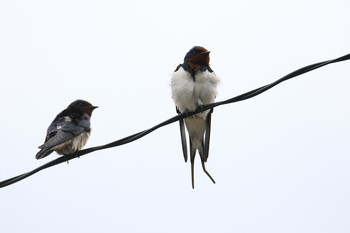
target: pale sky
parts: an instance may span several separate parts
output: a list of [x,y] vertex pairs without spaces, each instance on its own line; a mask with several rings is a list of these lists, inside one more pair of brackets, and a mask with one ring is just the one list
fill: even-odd
[[[134,233],[217,233],[290,233],[333,233],[350,232],[350,147],[349,138],[350,60],[327,66],[284,83],[250,100],[216,108],[213,113],[211,145],[207,168],[218,184],[213,184],[203,172],[197,156],[195,171],[195,190],[191,189],[190,164],[183,161],[178,124],[169,125],[135,142],[124,146],[96,152],[40,172],[24,180],[0,190],[0,212],[1,232],[12,233],[32,232],[39,233],[113,232]],[[43,143],[47,128],[56,115],[76,99],[84,99],[99,107],[92,115],[92,134],[85,148],[105,144],[153,126],[175,115],[175,109],[170,92],[170,76],[190,48],[196,45],[202,46],[211,51],[211,67],[220,78],[217,100],[224,100],[269,83],[303,66],[349,54],[350,29],[350,2],[345,0],[319,1],[252,1],[182,1],[100,1],[25,1],[5,0],[0,2],[0,104],[1,108],[0,135],[2,148],[0,168],[0,181],[33,169],[58,157],[55,152],[43,160],[36,160],[37,147]]]

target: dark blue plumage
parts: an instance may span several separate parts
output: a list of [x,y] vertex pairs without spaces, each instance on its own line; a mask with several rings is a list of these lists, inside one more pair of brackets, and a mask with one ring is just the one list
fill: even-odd
[[67,108],[58,114],[48,128],[47,133],[44,144],[38,147],[41,149],[36,155],[36,159],[40,159],[46,157],[54,151],[62,155],[66,155],[74,153],[82,148],[86,143],[90,134],[91,129],[90,126],[90,119],[92,112],[98,106],[92,106],[89,102],[82,100],[76,100],[70,104]]

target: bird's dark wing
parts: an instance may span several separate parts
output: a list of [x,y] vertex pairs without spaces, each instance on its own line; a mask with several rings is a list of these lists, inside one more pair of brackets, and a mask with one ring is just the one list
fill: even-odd
[[182,68],[182,64],[179,64],[176,68],[174,72],[177,72],[178,71],[181,66]]
[[210,143],[211,125],[211,115],[213,111],[213,109],[211,109],[209,113],[207,115],[206,122],[205,139],[204,145],[203,158],[204,162],[207,162],[207,160],[209,156],[209,147]]
[[[184,121],[182,118],[181,120],[179,120],[180,131],[181,139],[183,154],[185,162],[187,162],[188,158],[187,149],[187,144],[185,128]],[[180,114],[181,112],[176,108],[177,113]]]
[[88,132],[86,128],[80,125],[77,125],[72,122],[65,122],[63,125],[55,124],[56,127],[52,127],[50,126],[48,130],[48,137],[46,141],[43,145],[39,146],[40,149],[50,149],[54,147],[70,140],[74,138],[84,132]]
[[42,149],[37,153],[35,157],[37,158],[35,159],[41,159],[47,156],[53,152],[53,150],[45,149],[46,148]]

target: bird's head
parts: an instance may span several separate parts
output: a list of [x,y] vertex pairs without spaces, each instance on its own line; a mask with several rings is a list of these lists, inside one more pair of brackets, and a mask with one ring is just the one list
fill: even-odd
[[184,59],[184,62],[190,63],[190,65],[209,66],[210,57],[209,56],[210,51],[209,51],[203,47],[198,46],[194,46],[193,48],[188,51]]
[[78,109],[86,113],[91,117],[91,115],[94,109],[98,108],[98,106],[94,106],[90,103],[84,100],[77,100],[73,102],[68,106],[68,109]]

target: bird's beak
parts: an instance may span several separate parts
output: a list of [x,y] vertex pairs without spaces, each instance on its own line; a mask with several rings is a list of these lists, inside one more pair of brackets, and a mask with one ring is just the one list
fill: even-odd
[[203,55],[211,53],[209,52],[211,51],[206,51],[199,54]]
[[91,106],[91,108],[90,106],[91,110],[93,110],[99,107],[97,106]]

